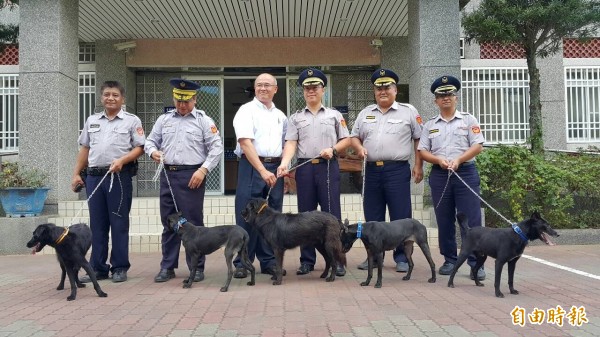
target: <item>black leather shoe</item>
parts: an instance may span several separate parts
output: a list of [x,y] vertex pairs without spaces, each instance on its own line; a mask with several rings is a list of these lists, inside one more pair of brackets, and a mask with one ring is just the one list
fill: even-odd
[[296,272],[297,275],[303,275],[308,274],[315,269],[314,268],[314,267],[315,266],[304,263],[302,263]]
[[[82,283],[91,283],[92,281],[90,277],[86,274],[86,275],[81,277],[79,280]],[[98,274],[97,272],[96,277],[96,278],[98,281],[108,279],[108,274]]]
[[396,265],[396,272],[408,272],[409,268],[409,266],[407,262],[398,262]]
[[438,273],[441,275],[450,275],[452,271],[454,268],[454,264],[449,262],[444,262],[444,263],[439,269]]
[[[477,277],[479,281],[481,281],[485,280],[486,276],[486,274],[482,266],[477,272]],[[473,280],[475,279],[473,274],[471,271],[470,276],[471,280]]]
[[193,281],[194,282],[200,282],[200,281],[204,280],[204,275],[203,271],[201,271],[197,270],[194,276]]
[[[266,274],[270,275],[275,276],[275,266],[271,266],[261,271],[262,274]],[[283,269],[282,274],[282,276],[285,276],[287,273],[285,269]]]
[[233,277],[239,279],[246,278],[248,275],[247,270],[243,268],[239,267],[235,270]]
[[112,282],[116,283],[123,282],[127,280],[127,271],[124,269],[118,269],[114,271],[112,275]]
[[368,268],[368,260],[363,261],[362,263],[357,266],[357,269],[362,270],[367,270]]
[[342,265],[338,265],[336,271],[336,276],[341,277],[345,275],[346,273],[345,267]]
[[173,278],[175,278],[175,273],[173,269],[161,269],[159,273],[155,276],[154,281],[158,283],[163,282],[165,282]]

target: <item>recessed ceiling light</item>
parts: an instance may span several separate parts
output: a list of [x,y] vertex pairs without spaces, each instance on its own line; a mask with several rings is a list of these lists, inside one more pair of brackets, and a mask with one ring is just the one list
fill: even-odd
[[256,21],[253,19],[245,19],[246,22],[251,23]]

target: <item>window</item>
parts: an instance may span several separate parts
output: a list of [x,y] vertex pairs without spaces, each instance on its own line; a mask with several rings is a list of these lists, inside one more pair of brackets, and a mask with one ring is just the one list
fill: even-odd
[[18,139],[19,135],[18,122],[18,98],[19,76],[18,74],[2,74],[0,77],[0,152],[12,152],[18,150]]
[[91,72],[80,72],[78,77],[79,77],[78,91],[79,99],[78,97],[79,125],[79,130],[81,131],[84,125],[87,118],[95,112],[96,90],[95,73]]
[[595,142],[600,141],[600,67],[565,67],[565,81],[566,95],[565,100],[567,117],[567,142]]
[[471,113],[479,120],[487,143],[524,143],[529,135],[529,81],[527,68],[462,68],[461,110]]
[[460,38],[459,41],[459,51],[460,59],[464,59],[465,57],[465,38]]
[[79,46],[79,63],[95,63],[95,44],[93,43],[80,43]]

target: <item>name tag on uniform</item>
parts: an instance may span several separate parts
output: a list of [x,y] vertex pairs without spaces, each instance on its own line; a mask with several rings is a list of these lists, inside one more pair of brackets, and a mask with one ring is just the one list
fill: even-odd
[[438,129],[433,129],[429,130],[429,133],[428,138],[433,139],[431,138],[435,138],[441,135],[440,130]]
[[369,123],[373,123],[376,122],[376,116],[366,116],[363,122]]
[[100,128],[100,124],[90,124],[90,128]]

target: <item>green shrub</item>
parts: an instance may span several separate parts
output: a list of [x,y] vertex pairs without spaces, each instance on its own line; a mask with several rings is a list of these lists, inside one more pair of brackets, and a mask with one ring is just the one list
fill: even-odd
[[4,162],[0,164],[0,189],[14,187],[28,187],[33,188],[44,187],[47,176],[42,172],[34,168],[29,168],[14,162]]
[[[512,221],[519,221],[527,217],[536,209],[556,228],[587,228],[600,226],[600,213],[594,209],[595,201],[599,200],[598,181],[600,181],[600,157],[581,153],[576,155],[561,154],[551,155],[546,158],[532,154],[529,149],[519,146],[502,145],[485,149],[477,158],[477,164],[481,177],[482,197],[505,217]],[[486,210],[486,224],[492,227],[508,225],[491,210]],[[581,201],[591,201],[589,206]]]

